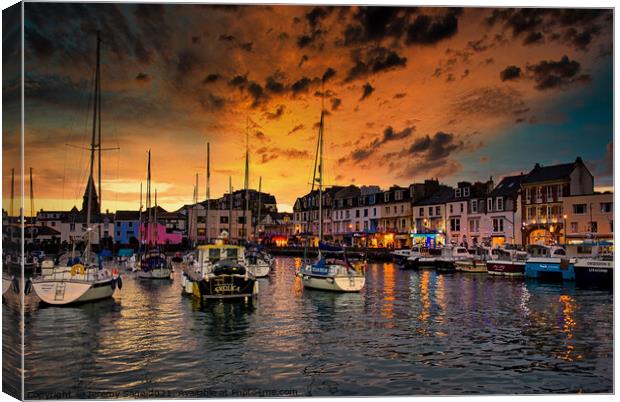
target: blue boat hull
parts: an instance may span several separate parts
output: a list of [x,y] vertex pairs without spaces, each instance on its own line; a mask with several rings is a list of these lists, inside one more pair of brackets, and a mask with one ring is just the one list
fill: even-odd
[[528,261],[525,266],[525,278],[533,278],[545,280],[568,281],[574,281],[575,279],[574,263],[564,263],[551,261],[547,262],[542,262],[536,261],[534,262]]

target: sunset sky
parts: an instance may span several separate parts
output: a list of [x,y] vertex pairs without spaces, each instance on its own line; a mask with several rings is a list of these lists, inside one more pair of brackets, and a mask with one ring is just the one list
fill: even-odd
[[[229,174],[236,190],[243,186],[246,119],[250,119],[251,186],[256,188],[262,175],[263,190],[275,194],[281,210],[290,210],[296,198],[308,191],[321,107],[321,80],[325,76],[326,185],[404,185],[435,176],[450,186],[461,180],[477,181],[531,170],[535,163],[548,164],[569,162],[581,155],[594,175],[597,188],[608,189],[612,186],[613,119],[612,10],[351,7],[64,4],[26,3],[25,39],[26,51],[26,167],[34,167],[35,209],[63,209],[80,204],[87,176],[88,153],[66,145],[87,146],[90,139],[90,100],[95,61],[95,31],[102,33],[103,147],[120,147],[120,151],[105,151],[103,158],[103,207],[112,210],[138,208],[140,181],[145,181],[147,149],[152,149],[153,186],[158,189],[158,203],[170,211],[191,202],[196,172],[200,174],[200,199],[205,197],[206,141],[211,143],[212,197],[218,197],[227,190]],[[11,159],[4,158],[4,200],[9,196]],[[5,152],[19,146],[4,139]]]

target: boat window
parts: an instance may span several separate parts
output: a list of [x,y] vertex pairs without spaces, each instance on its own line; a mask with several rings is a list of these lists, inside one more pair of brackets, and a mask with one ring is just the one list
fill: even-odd
[[565,251],[562,249],[557,249],[559,250],[555,250],[554,254],[557,255],[566,255]]
[[227,250],[227,257],[230,259],[237,259],[238,255],[238,250],[235,248],[231,248]]
[[464,248],[458,248],[457,251],[459,253],[467,253],[467,250]]
[[212,262],[219,261],[220,257],[220,249],[216,249],[212,248],[213,249],[209,249],[209,260],[214,261]]

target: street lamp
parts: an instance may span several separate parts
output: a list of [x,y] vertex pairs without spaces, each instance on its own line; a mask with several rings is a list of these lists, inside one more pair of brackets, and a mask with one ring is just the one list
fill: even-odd
[[564,245],[566,245],[567,239],[567,229],[566,224],[567,216],[565,213],[563,216],[563,222],[564,240]]

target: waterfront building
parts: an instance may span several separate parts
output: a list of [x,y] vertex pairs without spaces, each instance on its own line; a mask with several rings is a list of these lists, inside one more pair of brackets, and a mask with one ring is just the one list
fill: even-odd
[[[64,213],[60,224],[61,242],[70,245],[74,240],[78,242],[83,241],[87,230],[86,215],[86,211],[80,211],[75,206],[69,211]],[[105,213],[99,213],[91,215],[91,224],[92,232],[90,238],[91,244],[98,245],[103,241],[106,247],[110,247],[113,242],[114,224],[114,214],[107,212]]]
[[383,240],[379,246],[394,248],[401,248],[411,245],[411,240],[410,233],[413,229],[413,220],[411,210],[411,192],[409,188],[397,186],[393,186],[388,190],[384,191],[380,196],[379,203],[382,210],[379,222],[378,231],[383,234]]
[[433,248],[445,245],[446,241],[446,234],[447,214],[446,203],[453,198],[454,188],[444,185],[437,185],[437,189],[433,192],[428,192],[428,195],[414,201],[412,207],[414,226],[412,234],[413,243],[422,245],[429,248]]
[[[228,235],[229,243],[236,244],[242,243],[246,238],[246,233],[244,230],[244,209],[217,209],[225,205],[216,200],[211,200],[209,207],[209,214],[207,220],[207,206],[206,201],[190,206],[187,210],[187,229],[188,238],[191,244],[205,244],[207,241],[207,229],[208,231],[208,238],[210,242],[223,234],[224,230]],[[252,212],[248,210],[245,214],[245,218],[248,222],[252,222]],[[245,230],[252,234],[252,229],[245,225]]]
[[[303,244],[303,237],[308,236],[311,245],[318,245],[319,229],[319,190],[314,190],[309,193],[297,199],[293,207],[294,215],[293,221],[295,229],[295,235],[299,237],[299,241]],[[333,186],[323,189],[322,204],[323,217],[322,224],[323,239],[327,241],[333,241],[332,214],[334,195],[345,187],[339,186]]]
[[588,195],[593,193],[593,176],[579,156],[574,162],[548,166],[542,166],[537,163],[521,182],[522,192],[521,200],[523,213],[522,236],[523,244],[530,244],[541,243],[546,244],[561,243],[564,232],[564,198],[569,196]]
[[[352,237],[354,233],[360,231],[360,212],[357,207],[360,202],[361,190],[357,186],[351,185],[343,188],[334,194],[334,201],[332,211],[332,231],[335,242],[352,245]],[[355,217],[357,212],[357,220]]]
[[[487,194],[492,190],[493,182],[491,179],[485,183],[477,182],[472,185],[470,182],[459,182],[453,192],[453,197],[446,202],[447,214],[446,229],[447,241],[453,244],[460,245],[467,247],[482,243],[489,243],[489,232],[485,230],[485,209],[483,205]],[[473,226],[472,231],[470,231],[470,221]]]
[[139,211],[120,210],[115,212],[114,223],[115,228],[114,231],[114,240],[115,244],[137,246],[139,243],[139,227],[140,215]]
[[521,182],[526,176],[524,174],[504,177],[500,182],[488,195],[483,205],[478,206],[487,208],[482,230],[490,235],[490,242],[492,246],[502,245],[506,243],[513,244],[522,244],[522,237],[521,229],[522,225],[521,192]]
[[288,245],[289,238],[294,234],[293,215],[292,213],[278,212],[271,212],[261,218],[257,228],[257,235],[261,242],[267,244],[274,244],[280,247]]
[[566,226],[566,238],[560,239],[563,244],[578,244],[598,242],[613,242],[613,193],[609,192],[604,193],[596,193],[584,195],[573,195],[565,196],[563,200],[563,212],[564,210],[563,222]]

